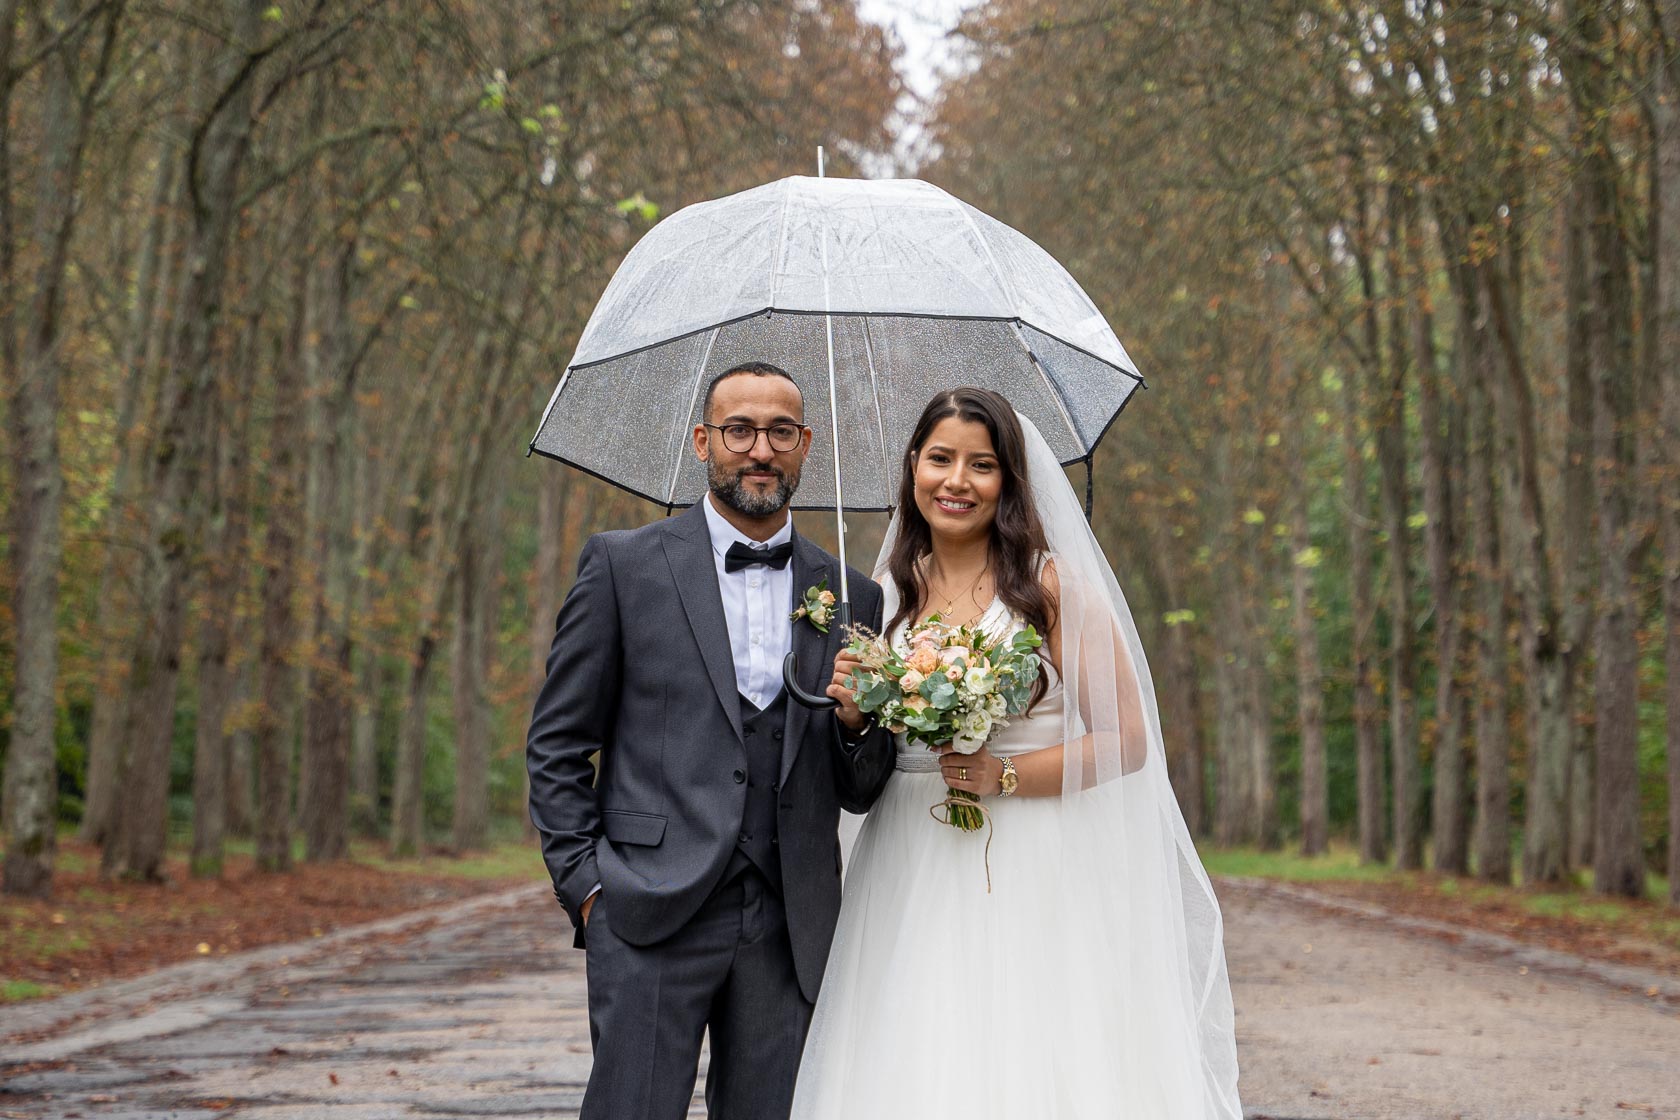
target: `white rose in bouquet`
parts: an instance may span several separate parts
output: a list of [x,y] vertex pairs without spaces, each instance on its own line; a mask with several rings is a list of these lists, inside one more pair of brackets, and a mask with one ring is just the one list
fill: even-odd
[[958,722],[958,730],[952,744],[954,749],[961,754],[973,754],[985,745],[993,726],[993,717],[984,709],[965,714]]

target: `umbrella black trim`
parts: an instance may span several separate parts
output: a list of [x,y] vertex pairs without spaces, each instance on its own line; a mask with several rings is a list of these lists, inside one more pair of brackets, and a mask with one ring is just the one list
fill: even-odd
[[[678,508],[688,508],[694,503],[676,503],[652,496],[634,487],[618,481],[564,457],[536,447],[534,442],[527,447],[526,457],[537,456],[555,461],[664,509],[668,514]],[[795,502],[788,507],[795,512],[828,512],[837,509],[833,504],[806,505]],[[865,513],[891,513],[893,506],[870,506],[848,505],[844,509],[850,512]],[[1094,455],[1095,447],[1094,443],[1091,451],[1081,456],[1062,461],[1060,465],[1065,468],[1084,463],[1089,465]]]
[[[1096,448],[1106,436],[1125,409],[1136,395],[1136,389],[1125,397],[1099,433],[1093,440],[1090,449],[1084,458],[1089,459],[1094,453]],[[1139,377],[1137,389],[1148,390],[1148,385]]]
[[[669,513],[679,508],[689,508],[693,503],[671,502],[644,492],[567,458],[539,448],[533,443],[527,448],[526,457],[537,456],[555,461],[653,504]],[[795,502],[788,507],[793,511],[808,512],[820,512],[833,511],[836,507],[831,504],[807,505]],[[845,508],[848,512],[869,513],[882,513],[891,512],[891,506],[861,506],[848,504]]]
[[1034,324],[1015,316],[948,315],[929,313],[837,311],[832,312],[766,307],[761,309],[663,339],[613,355],[585,363],[576,363],[566,366],[567,371],[574,372],[621,360],[663,346],[760,317],[769,317],[775,314],[848,317],[868,319],[900,318],[951,321],[1015,323],[1019,326],[1027,326],[1041,334],[1122,374],[1133,378],[1141,385],[1148,386],[1140,372],[1119,365]]
[[[677,508],[687,508],[694,503],[675,503],[646,493],[634,487],[618,481],[563,456],[538,448],[535,436],[527,446],[526,458],[536,455],[561,463],[664,509],[668,515]],[[1062,461],[1060,465],[1065,468],[1084,463],[1090,470],[1096,449],[1136,395],[1135,389],[1125,397],[1084,454]],[[796,502],[789,507],[792,511],[815,512],[832,511],[837,507],[831,504],[805,505]],[[859,506],[847,505],[844,509],[861,513],[891,513],[893,506]],[[1148,389],[1148,385],[1140,375],[1128,374],[1137,380],[1137,389]],[[1089,517],[1089,481],[1088,477],[1087,517]],[[1103,361],[1091,354],[1094,360]]]

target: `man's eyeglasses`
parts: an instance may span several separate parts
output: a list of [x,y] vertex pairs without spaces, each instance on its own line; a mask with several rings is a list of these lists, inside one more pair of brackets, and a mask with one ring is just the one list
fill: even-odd
[[797,449],[806,426],[790,423],[782,423],[764,427],[741,424],[716,425],[707,423],[703,426],[719,431],[724,445],[731,452],[743,454],[752,450],[760,433],[765,433],[772,451],[787,452]]

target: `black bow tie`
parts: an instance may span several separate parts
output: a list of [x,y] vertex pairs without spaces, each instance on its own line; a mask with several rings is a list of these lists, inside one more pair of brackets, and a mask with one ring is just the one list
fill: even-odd
[[753,548],[739,541],[732,543],[725,555],[725,573],[732,573],[754,565],[763,565],[777,569],[785,569],[792,554],[794,545],[791,539],[780,544],[763,549]]

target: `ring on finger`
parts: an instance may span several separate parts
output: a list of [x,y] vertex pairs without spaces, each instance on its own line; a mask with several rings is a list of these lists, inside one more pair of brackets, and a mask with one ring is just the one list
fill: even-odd
[[961,781],[968,781],[968,770],[965,766],[958,769],[958,779]]

